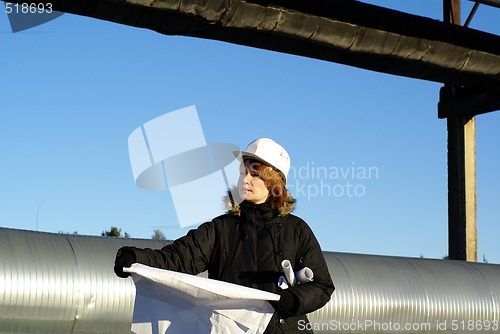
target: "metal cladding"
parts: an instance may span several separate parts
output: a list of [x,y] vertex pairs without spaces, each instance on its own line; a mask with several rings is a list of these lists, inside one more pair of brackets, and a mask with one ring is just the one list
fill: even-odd
[[[323,333],[498,333],[500,314],[500,266],[496,265],[451,261],[324,252],[336,289],[329,303],[309,316],[310,325],[299,324],[303,329],[312,328],[316,334]],[[46,233],[0,228],[0,333],[45,333],[50,334],[89,333],[130,333],[135,290],[131,279],[119,279],[114,275],[113,264],[116,251],[124,245],[154,248],[162,247],[169,241],[96,237]]]
[[459,261],[394,257],[338,253],[326,253],[326,257],[336,289],[329,303],[324,307],[310,316],[311,324],[316,327],[315,333],[437,333],[499,333],[500,306],[500,266]]
[[126,245],[135,245],[139,247],[161,247],[164,243],[152,240],[88,237],[6,229],[0,229],[0,315],[0,333],[45,333],[49,334],[68,333],[129,333],[135,292],[132,281],[118,278],[113,273],[114,256],[119,247]]

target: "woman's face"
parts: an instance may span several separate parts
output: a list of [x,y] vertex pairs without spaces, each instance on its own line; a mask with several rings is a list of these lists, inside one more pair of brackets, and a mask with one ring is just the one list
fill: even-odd
[[255,204],[260,204],[266,202],[269,195],[269,191],[266,186],[264,180],[260,178],[259,171],[255,168],[259,163],[248,159],[243,162],[245,163],[240,167],[240,174],[238,188],[239,194],[242,199],[246,200]]

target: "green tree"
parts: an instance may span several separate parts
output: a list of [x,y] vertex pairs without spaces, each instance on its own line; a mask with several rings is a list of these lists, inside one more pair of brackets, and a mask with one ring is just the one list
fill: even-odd
[[152,235],[152,239],[155,240],[166,240],[166,237],[163,232],[159,229],[155,229],[153,230],[154,234]]
[[[118,228],[112,225],[109,231],[103,231],[101,234],[101,236],[114,237],[122,237],[121,233],[121,229]],[[130,235],[126,232],[125,232],[123,237],[126,238],[130,238]]]

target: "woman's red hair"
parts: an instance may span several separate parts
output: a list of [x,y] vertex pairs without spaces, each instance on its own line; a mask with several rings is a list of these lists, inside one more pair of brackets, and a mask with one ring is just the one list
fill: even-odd
[[258,161],[249,159],[251,162],[250,168],[252,172],[256,172],[259,176],[264,182],[269,192],[269,196],[266,203],[270,204],[272,208],[284,206],[283,205],[286,199],[288,190],[286,189],[286,185],[280,173],[272,168]]

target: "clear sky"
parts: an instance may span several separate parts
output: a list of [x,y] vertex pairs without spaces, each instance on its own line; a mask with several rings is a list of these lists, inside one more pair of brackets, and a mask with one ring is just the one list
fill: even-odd
[[[185,234],[189,228],[180,228],[169,191],[139,190],[133,179],[127,145],[128,136],[144,123],[172,111],[192,105],[196,106],[207,143],[233,143],[243,148],[256,137],[270,137],[282,144],[290,153],[294,170],[290,179],[290,190],[298,199],[296,213],[310,223],[324,250],[385,255],[440,258],[447,254],[447,200],[446,121],[436,117],[440,84],[379,73],[327,62],[209,40],[161,35],[155,32],[67,14],[40,26],[13,34],[2,3],[0,14],[0,193],[0,226],[12,228],[97,235],[115,225],[136,238],[151,238],[154,228],[160,228],[170,240]],[[499,175],[500,112],[477,116],[477,200],[478,260],[485,258],[491,263],[500,263]],[[442,19],[441,0],[381,1],[372,0],[374,4],[437,19]],[[500,9],[481,5],[471,24],[473,28],[500,35]],[[463,1],[463,21],[469,12],[473,2]],[[339,173],[320,177],[312,173],[321,169]],[[194,211],[200,205],[192,203]]]

